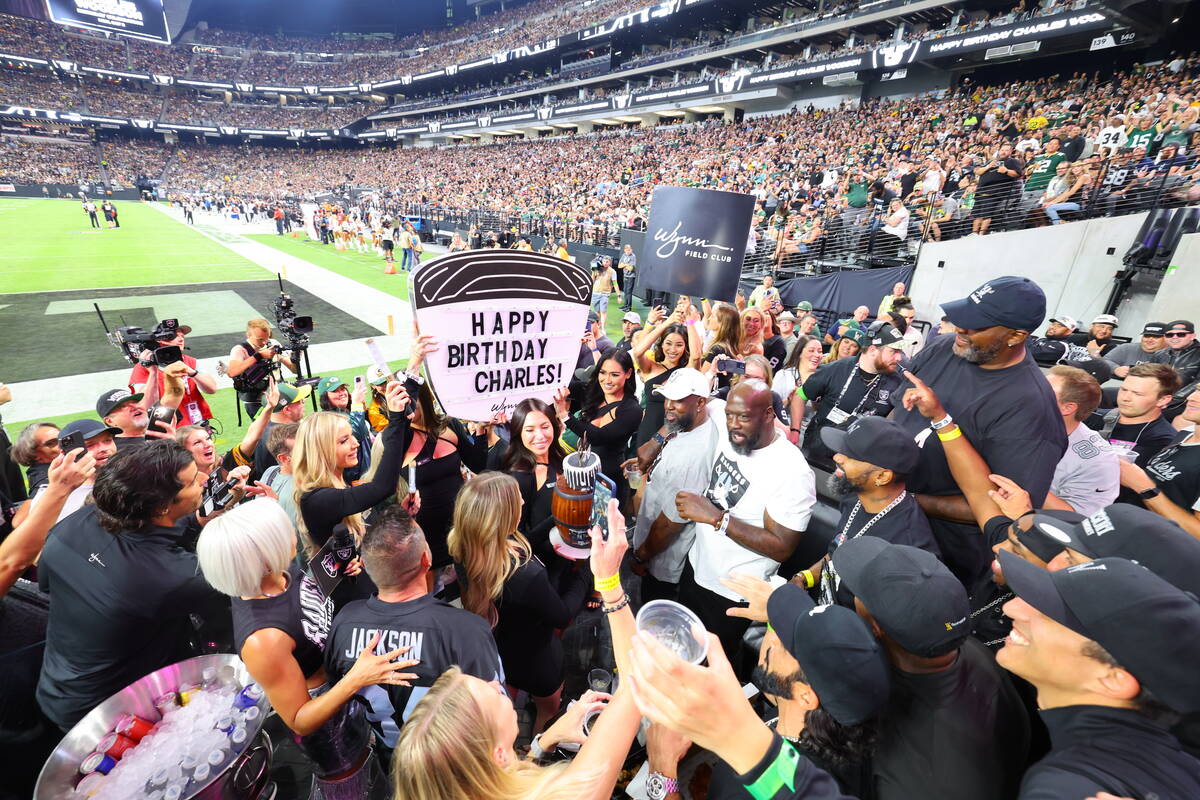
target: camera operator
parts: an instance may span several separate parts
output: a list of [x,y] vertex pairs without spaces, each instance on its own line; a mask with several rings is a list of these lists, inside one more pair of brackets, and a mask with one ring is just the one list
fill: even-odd
[[203,480],[190,452],[173,441],[161,440],[118,452],[97,474],[92,503],[56,526],[39,560],[39,585],[52,596],[43,664],[36,695],[44,714],[66,731],[102,701],[144,675],[196,654],[191,642],[191,614],[201,614],[220,598],[199,573],[196,556],[180,547],[180,541],[201,500]]
[[300,373],[290,354],[285,354],[282,345],[270,336],[272,324],[263,318],[254,318],[247,322],[245,340],[232,348],[226,368],[226,373],[234,382],[239,398],[251,418],[255,417],[263,407],[262,394],[267,388],[269,376],[276,365],[283,365],[296,375]]
[[[217,386],[215,376],[198,371],[196,358],[181,352],[185,347],[185,338],[193,329],[188,325],[167,326],[164,321],[159,323],[151,334],[159,347],[175,346],[180,348],[182,361],[185,367],[183,396],[178,406],[178,410],[185,424],[199,424],[204,420],[211,419],[213,415],[203,395],[215,393]],[[158,395],[165,394],[166,375],[156,364],[154,350],[146,349],[140,355],[141,362],[134,367],[128,381],[131,392],[143,393],[152,377],[156,378]]]

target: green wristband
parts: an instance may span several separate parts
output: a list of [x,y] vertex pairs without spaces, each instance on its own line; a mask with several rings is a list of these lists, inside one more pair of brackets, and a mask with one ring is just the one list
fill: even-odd
[[771,764],[755,782],[744,787],[755,800],[772,800],[782,787],[786,786],[790,792],[795,792],[795,778],[800,756],[788,741],[782,741],[779,753]]
[[795,393],[803,402],[807,402],[808,399],[804,391],[802,386],[798,386],[795,391]]

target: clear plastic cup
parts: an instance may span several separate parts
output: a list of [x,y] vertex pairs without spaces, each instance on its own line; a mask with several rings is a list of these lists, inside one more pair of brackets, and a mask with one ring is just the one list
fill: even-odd
[[601,692],[608,692],[612,684],[612,676],[607,670],[597,668],[590,671],[588,677],[589,688],[594,691]]
[[637,491],[641,488],[644,482],[644,476],[640,469],[637,465],[631,465],[624,470],[627,483],[631,490]]
[[648,633],[664,646],[686,661],[693,663],[700,663],[706,658],[708,646],[707,638],[702,636],[703,626],[698,616],[685,606],[669,600],[654,600],[642,606],[636,617],[636,628],[638,632]]

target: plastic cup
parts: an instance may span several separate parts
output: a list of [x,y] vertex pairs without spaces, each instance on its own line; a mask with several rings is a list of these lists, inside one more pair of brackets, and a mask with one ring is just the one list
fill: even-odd
[[640,489],[644,482],[644,475],[638,467],[635,465],[625,469],[625,474],[628,485],[630,489],[636,491]]
[[636,631],[650,634],[661,644],[684,660],[693,663],[700,663],[706,658],[708,646],[707,638],[698,638],[699,631],[703,631],[703,625],[698,616],[685,606],[669,600],[654,600],[644,605],[639,611],[636,617]]
[[599,692],[608,692],[612,682],[612,676],[607,670],[598,668],[590,671],[588,677],[588,685],[591,690]]

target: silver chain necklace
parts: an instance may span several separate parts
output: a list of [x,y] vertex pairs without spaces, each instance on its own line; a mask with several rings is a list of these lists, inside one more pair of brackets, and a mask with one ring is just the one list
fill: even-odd
[[906,498],[907,494],[904,490],[885,507],[874,515],[853,537],[848,537],[849,531],[862,505],[861,500],[857,501],[849,516],[845,525],[838,537],[838,546],[842,544],[849,538],[858,538]]

